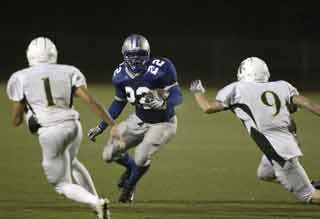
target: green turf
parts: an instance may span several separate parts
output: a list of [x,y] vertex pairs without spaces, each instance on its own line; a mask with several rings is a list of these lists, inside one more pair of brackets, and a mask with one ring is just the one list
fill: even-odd
[[[252,218],[270,219],[283,218],[320,218],[320,207],[298,203],[293,197],[280,186],[256,181],[256,170],[261,153],[248,137],[246,132],[238,120],[230,113],[224,112],[219,115],[213,115],[209,116],[201,113],[188,91],[184,89],[184,104],[177,109],[179,120],[177,137],[161,151],[154,159],[149,173],[143,178],[137,190],[135,203],[129,205],[116,203],[118,195],[116,183],[122,169],[114,164],[107,165],[103,163],[101,156],[102,146],[108,135],[99,138],[97,143],[91,143],[85,136],[80,151],[79,158],[87,166],[91,173],[99,193],[111,199],[112,203],[112,213],[114,219],[192,219],[235,218],[239,219]],[[0,219],[85,219],[96,218],[87,207],[70,201],[56,194],[53,189],[46,181],[41,168],[41,153],[36,137],[27,134],[25,127],[15,129],[10,126],[10,106],[5,94],[5,88],[2,84],[0,96],[1,108],[0,112],[1,126],[0,169],[1,173],[0,184]],[[319,177],[320,153],[318,132],[320,125],[320,120],[315,116],[302,110],[295,115],[297,122],[305,156],[302,161],[309,175],[313,177]],[[75,101],[81,114],[84,133],[98,122],[96,118],[81,102]],[[104,103],[110,103],[113,93],[109,86],[91,86],[92,91]],[[129,105],[120,120],[132,110]],[[320,100],[320,95],[314,94],[309,96],[316,100]],[[215,91],[208,91],[213,96]]]

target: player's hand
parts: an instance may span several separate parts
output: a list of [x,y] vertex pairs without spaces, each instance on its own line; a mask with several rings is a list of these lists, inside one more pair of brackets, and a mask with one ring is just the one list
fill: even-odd
[[166,109],[166,104],[165,100],[161,99],[163,98],[158,97],[154,97],[153,100],[151,100],[148,104],[150,108],[158,110],[162,110]]
[[140,102],[145,109],[149,109],[162,110],[166,109],[166,99],[168,98],[169,94],[170,93],[162,89],[158,89],[156,90],[152,90],[144,95],[140,100]]
[[192,80],[190,87],[190,91],[195,94],[201,94],[205,93],[205,89],[202,84],[201,80],[194,80],[193,82]]
[[89,129],[88,134],[89,139],[94,142],[96,141],[96,136],[100,135],[104,130],[102,129],[98,126],[97,127]]

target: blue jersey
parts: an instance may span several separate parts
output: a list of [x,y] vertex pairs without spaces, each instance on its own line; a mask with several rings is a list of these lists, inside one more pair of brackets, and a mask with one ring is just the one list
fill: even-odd
[[112,80],[115,88],[115,99],[119,101],[126,101],[130,103],[135,106],[136,115],[143,121],[149,123],[167,122],[172,117],[175,115],[174,104],[167,104],[167,108],[164,110],[158,110],[145,108],[140,102],[140,98],[145,94],[151,90],[158,89],[165,89],[169,91],[169,92],[171,96],[170,90],[178,88],[179,96],[181,94],[177,80],[177,75],[176,70],[174,66],[171,61],[165,58],[150,58],[147,64],[147,67],[145,72],[139,75],[135,76],[128,71],[123,63],[119,65],[119,66],[114,72]]

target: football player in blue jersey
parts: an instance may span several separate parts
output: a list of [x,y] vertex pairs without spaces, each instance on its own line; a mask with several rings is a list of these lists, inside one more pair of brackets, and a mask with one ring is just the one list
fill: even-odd
[[[121,190],[119,202],[132,202],[134,192],[137,183],[144,174],[148,171],[152,157],[158,151],[175,136],[177,127],[177,119],[175,113],[175,107],[182,103],[182,94],[178,83],[176,70],[172,62],[166,58],[154,58],[150,56],[150,46],[146,38],[142,35],[134,34],[127,37],[124,42],[122,48],[122,52],[124,60],[114,72],[112,80],[115,90],[115,97],[108,110],[111,116],[115,119],[119,116],[128,102],[135,106],[135,112],[131,114],[128,118],[119,124],[119,130],[126,145],[118,145],[110,139],[104,148],[103,155],[103,159],[108,163],[114,161],[126,168],[119,181],[118,186]],[[101,121],[97,127],[90,129],[88,135],[91,140],[95,141],[96,136],[100,135],[107,126],[105,122]],[[136,146],[134,159],[128,154],[127,150]]]

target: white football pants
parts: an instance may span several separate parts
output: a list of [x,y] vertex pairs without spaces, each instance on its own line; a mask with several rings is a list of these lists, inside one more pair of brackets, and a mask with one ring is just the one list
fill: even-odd
[[305,202],[309,202],[315,189],[312,185],[309,178],[304,169],[300,163],[297,157],[287,160],[284,166],[282,167],[276,162],[272,160],[273,166],[270,162],[265,155],[263,155],[260,162],[257,172],[257,177],[261,180],[269,181],[277,179],[288,191],[293,193],[298,200]]
[[110,139],[104,148],[103,154],[103,158],[106,162],[110,162],[117,158],[120,154],[129,149],[136,146],[134,158],[137,165],[140,166],[145,166],[149,165],[154,154],[159,151],[162,146],[166,144],[175,136],[177,128],[177,119],[175,115],[169,122],[157,123],[153,124],[147,123],[143,123],[135,114],[131,114],[127,119],[120,123],[118,127],[119,131],[123,138],[126,144],[126,148],[123,150],[119,149],[118,145],[114,145],[112,139]]
[[38,132],[39,136],[39,140],[42,150],[42,165],[46,176],[49,182],[54,185],[57,192],[64,195],[68,198],[72,200],[90,205],[92,208],[99,204],[99,199],[91,177],[88,171],[82,163],[76,158],[82,138],[82,129],[79,121],[67,121],[54,126],[40,128]]

